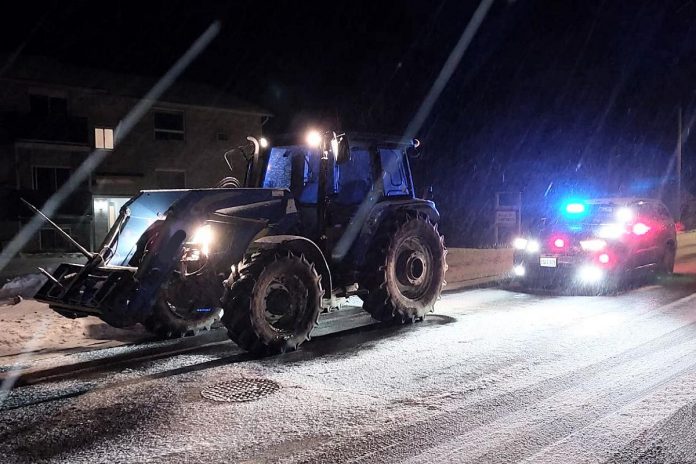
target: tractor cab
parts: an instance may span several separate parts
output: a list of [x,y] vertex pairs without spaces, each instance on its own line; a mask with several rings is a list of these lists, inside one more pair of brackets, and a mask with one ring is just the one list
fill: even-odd
[[288,189],[294,198],[300,215],[303,235],[323,243],[325,250],[333,249],[362,205],[370,206],[387,199],[413,199],[414,195],[407,154],[414,150],[414,144],[405,144],[396,139],[362,135],[309,132],[303,144],[284,144],[262,149],[259,159],[257,186],[264,188]]

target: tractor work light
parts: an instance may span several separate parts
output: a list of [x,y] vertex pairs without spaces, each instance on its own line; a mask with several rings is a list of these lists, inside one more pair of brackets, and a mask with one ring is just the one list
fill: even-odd
[[319,131],[315,130],[311,130],[307,132],[305,141],[309,146],[313,148],[317,148],[321,145],[322,139],[322,137]]

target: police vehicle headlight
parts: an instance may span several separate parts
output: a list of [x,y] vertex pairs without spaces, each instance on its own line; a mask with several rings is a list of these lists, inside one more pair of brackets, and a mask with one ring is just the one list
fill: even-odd
[[529,253],[535,253],[540,250],[540,246],[539,242],[535,240],[518,237],[513,240],[513,247],[518,250],[523,250]]
[[519,250],[523,250],[527,248],[528,240],[520,237],[514,239],[513,244],[514,248]]
[[577,276],[581,283],[596,283],[600,281],[604,278],[604,274],[603,270],[595,266],[587,265],[580,268]]

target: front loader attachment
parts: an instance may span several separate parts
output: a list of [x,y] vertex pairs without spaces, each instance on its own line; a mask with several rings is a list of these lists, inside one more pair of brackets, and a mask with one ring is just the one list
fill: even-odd
[[[118,219],[98,251],[83,265],[62,263],[35,296],[37,300],[48,303],[51,308],[68,317],[96,315],[115,327],[125,327],[138,323],[151,323],[152,315],[160,306],[167,308],[191,305],[190,311],[195,313],[218,305],[223,289],[222,281],[228,276],[231,265],[239,263],[253,238],[270,228],[281,230],[296,221],[297,213],[288,190],[270,189],[202,189],[191,190],[144,191],[125,204]],[[167,289],[167,300],[162,303],[163,289]],[[204,295],[194,301],[191,295]]]

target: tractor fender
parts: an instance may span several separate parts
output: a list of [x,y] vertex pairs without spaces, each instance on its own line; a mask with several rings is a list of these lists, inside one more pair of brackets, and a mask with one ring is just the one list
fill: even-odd
[[332,279],[328,263],[323,253],[317,244],[311,240],[301,236],[291,235],[274,235],[260,238],[256,240],[250,245],[249,249],[270,249],[277,248],[286,249],[296,254],[303,255],[312,263],[315,265],[317,272],[321,277],[322,281],[322,285],[326,295],[331,295],[332,289]]
[[356,238],[352,245],[351,250],[347,255],[355,265],[359,266],[364,264],[364,260],[376,234],[383,224],[395,217],[406,214],[414,214],[425,215],[432,223],[438,223],[440,219],[439,213],[432,201],[417,199],[394,199],[380,202],[374,205],[364,221],[359,234]]

